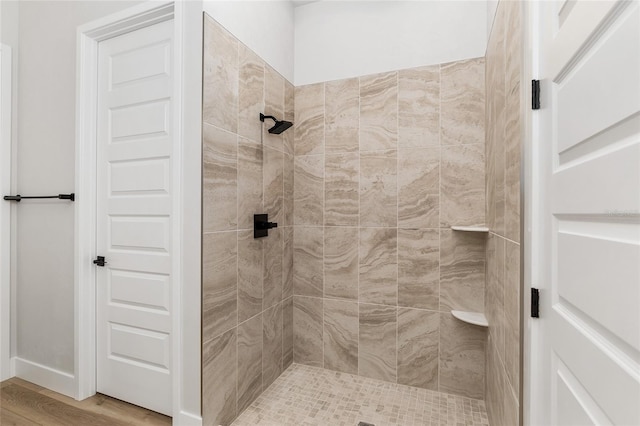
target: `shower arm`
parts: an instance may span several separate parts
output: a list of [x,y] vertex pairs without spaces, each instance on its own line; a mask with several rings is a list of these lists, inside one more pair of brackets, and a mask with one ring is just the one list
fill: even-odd
[[260,121],[263,122],[266,120],[264,119],[270,119],[274,121],[274,122],[278,122],[278,120],[273,116],[269,115],[265,115],[261,113],[260,116]]

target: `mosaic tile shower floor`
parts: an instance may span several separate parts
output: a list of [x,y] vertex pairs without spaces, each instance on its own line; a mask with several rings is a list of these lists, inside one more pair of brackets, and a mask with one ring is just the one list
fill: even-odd
[[376,426],[397,425],[489,426],[484,401],[375,380],[297,364],[293,364],[259,397],[234,421],[233,426],[252,426],[256,425],[275,426],[357,426],[359,422],[371,423]]

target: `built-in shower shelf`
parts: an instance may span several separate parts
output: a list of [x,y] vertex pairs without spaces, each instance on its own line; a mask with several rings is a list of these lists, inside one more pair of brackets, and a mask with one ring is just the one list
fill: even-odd
[[483,327],[488,327],[488,321],[483,313],[471,312],[452,310],[451,312],[454,317],[464,322],[475,325]]
[[455,231],[472,232],[477,232],[486,233],[490,232],[488,227],[480,226],[463,226],[453,225],[455,226],[451,226],[451,229]]

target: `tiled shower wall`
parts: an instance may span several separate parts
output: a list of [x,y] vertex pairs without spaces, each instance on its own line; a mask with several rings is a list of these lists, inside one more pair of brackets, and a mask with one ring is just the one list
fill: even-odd
[[490,423],[497,426],[519,424],[520,378],[521,374],[520,335],[520,180],[521,130],[520,87],[522,60],[521,2],[503,0],[499,3],[488,46],[486,59],[487,115],[486,123],[487,189],[487,221],[490,231],[487,247],[485,310],[489,325],[489,334],[487,346],[487,365],[486,402]]
[[475,398],[484,398],[486,329],[460,322],[449,313],[452,309],[483,312],[486,234],[450,231],[450,225],[485,224],[485,87],[484,58],[469,60],[297,87],[295,92],[294,243],[294,362]]
[[[293,362],[293,291],[292,278],[293,246],[293,130],[279,135],[269,135],[259,120],[259,112],[294,121],[294,90],[292,85],[212,19],[205,14],[203,104],[203,307],[203,393],[203,425],[228,425]],[[268,213],[270,221],[278,222],[278,228],[271,230],[268,238],[253,239],[253,215],[257,213]]]

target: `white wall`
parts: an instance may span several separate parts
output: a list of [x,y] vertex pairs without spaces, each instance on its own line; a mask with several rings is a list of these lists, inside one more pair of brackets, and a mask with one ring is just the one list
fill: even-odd
[[293,3],[289,1],[226,1],[204,0],[203,5],[204,11],[217,21],[243,43],[257,54],[290,82],[294,82],[294,10]]
[[485,1],[322,1],[297,7],[295,11],[295,85],[301,85],[400,69],[484,56],[486,48],[487,32],[487,6]]
[[[76,29],[79,25],[136,4],[132,1],[21,1],[19,8],[19,76],[17,189],[21,195],[43,195],[74,192]],[[72,202],[55,200],[44,202],[22,202],[17,208],[17,357],[73,375],[74,366],[74,207]]]

